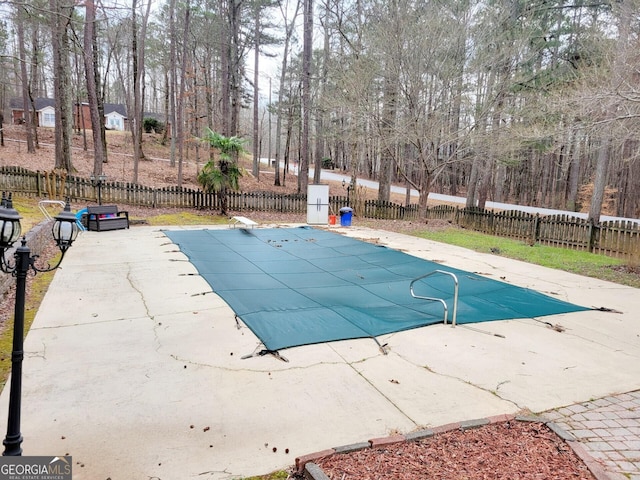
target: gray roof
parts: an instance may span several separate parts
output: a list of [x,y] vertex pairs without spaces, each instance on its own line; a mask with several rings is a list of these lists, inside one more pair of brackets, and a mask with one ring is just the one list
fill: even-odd
[[[125,106],[121,104],[104,103],[104,111],[105,115],[115,112],[127,118],[127,115]],[[45,98],[36,98],[34,102],[36,110],[39,111],[46,107],[55,107],[55,99]],[[23,99],[21,98],[14,98],[10,99],[10,109],[23,111]]]
[[107,115],[111,113],[115,112],[121,115],[127,119],[127,115],[125,106],[121,104],[115,104],[105,103],[104,106],[104,114]]
[[[55,107],[55,100],[48,98],[37,98],[34,100],[35,108],[38,112],[39,111],[46,107]],[[13,110],[23,110],[23,98],[11,98],[10,101],[10,108]]]

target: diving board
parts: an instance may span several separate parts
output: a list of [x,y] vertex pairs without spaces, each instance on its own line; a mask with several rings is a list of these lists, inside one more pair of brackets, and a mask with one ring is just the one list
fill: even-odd
[[244,227],[248,227],[252,228],[257,225],[258,225],[258,223],[246,217],[242,216],[233,216],[230,220],[230,226],[234,228],[239,225]]

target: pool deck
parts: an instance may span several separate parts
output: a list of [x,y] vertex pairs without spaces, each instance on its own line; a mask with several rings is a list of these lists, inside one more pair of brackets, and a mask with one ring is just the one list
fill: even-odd
[[[455,422],[515,413],[540,413],[584,441],[585,448],[610,471],[613,479],[621,471],[636,480],[640,478],[640,290],[404,235],[358,227],[331,227],[334,231],[360,239],[373,240],[406,253],[532,289],[580,305],[614,310],[581,312],[534,319],[499,321],[456,327],[437,325],[379,337],[389,352],[383,355],[373,340],[351,340],[282,350],[286,362],[269,355],[241,358],[259,348],[258,340],[220,299],[158,227],[137,226],[127,230],[82,233],[55,276],[25,342],[22,421],[24,455],[73,455],[75,479],[117,478],[138,479],[229,479],[261,474],[293,465],[296,457],[324,449]],[[8,387],[0,396],[0,411],[8,411]]]

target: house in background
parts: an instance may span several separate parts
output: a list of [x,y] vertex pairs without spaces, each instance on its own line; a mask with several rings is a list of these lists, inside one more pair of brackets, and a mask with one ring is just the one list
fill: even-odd
[[125,109],[124,105],[118,104],[105,104],[104,107],[105,123],[105,127],[110,130],[116,130],[121,131],[125,130],[125,126],[127,123],[126,109]]
[[[55,127],[55,102],[53,99],[43,98],[36,98],[34,104],[37,118],[36,125],[46,127]],[[10,100],[10,105],[13,124],[22,124],[24,121],[24,111],[22,98],[14,98]]]
[[[125,106],[121,104],[104,104],[105,125],[107,129],[122,131],[128,126],[128,120]],[[55,100],[46,98],[37,98],[34,102],[37,118],[36,126],[44,127],[55,127]],[[91,123],[89,107],[88,103],[74,104],[73,110],[74,129],[91,129]],[[24,120],[23,102],[21,98],[12,98],[10,104],[13,124],[22,124]]]
[[[105,128],[108,130],[124,131],[128,126],[128,119],[125,106],[121,104],[109,104],[105,103],[104,106]],[[91,129],[91,124],[89,104],[85,102],[81,104],[74,104],[74,129]]]

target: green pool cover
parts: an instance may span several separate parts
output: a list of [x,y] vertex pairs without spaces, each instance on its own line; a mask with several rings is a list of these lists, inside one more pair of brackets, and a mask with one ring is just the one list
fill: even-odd
[[[170,231],[164,232],[183,252],[216,293],[224,299],[270,352],[301,345],[357,338],[372,337],[443,322],[443,307],[441,303],[414,299],[410,293],[410,281],[434,270],[444,270],[455,274],[459,282],[459,299],[456,322],[462,324],[505,319],[526,318],[586,310],[587,308],[568,303],[536,292],[428,261],[382,246],[371,244],[319,229],[301,227],[297,228]],[[415,283],[414,290],[417,295],[441,298],[448,302],[450,322],[454,288],[450,275],[436,275]]]

